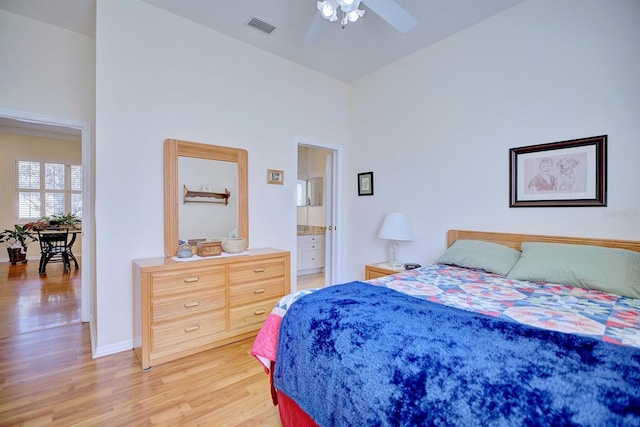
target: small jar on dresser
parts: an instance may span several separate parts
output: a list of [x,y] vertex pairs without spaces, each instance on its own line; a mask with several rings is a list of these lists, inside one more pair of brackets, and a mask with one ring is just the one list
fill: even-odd
[[133,260],[134,351],[143,369],[162,363],[254,336],[280,298],[290,292],[290,252],[271,248],[249,250],[249,254],[192,261],[177,261],[171,257]]

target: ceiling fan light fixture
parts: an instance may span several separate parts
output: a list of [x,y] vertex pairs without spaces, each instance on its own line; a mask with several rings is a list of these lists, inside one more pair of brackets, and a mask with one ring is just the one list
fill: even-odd
[[366,11],[357,9],[350,12],[346,15],[346,17],[349,21],[350,22],[355,22],[361,17],[364,15],[365,12]]
[[317,7],[320,12],[322,17],[330,21],[337,21],[337,5],[333,4],[328,0],[323,1],[317,1]]
[[339,23],[343,29],[349,24],[357,21],[365,15],[365,10],[359,10],[360,4],[364,4],[367,10],[370,10],[384,20],[392,27],[400,33],[405,34],[412,30],[417,24],[417,20],[412,16],[401,6],[394,0],[317,0],[317,7],[318,11],[309,30],[305,39],[305,43],[314,43],[318,41],[320,32],[329,27],[322,23],[324,19],[331,21],[338,21],[337,13],[341,14]]
[[359,1],[353,0],[337,0],[338,4],[340,7],[342,11],[346,13],[358,7]]
[[347,14],[358,9],[360,4],[361,0],[337,0],[339,6],[341,10],[344,14]]

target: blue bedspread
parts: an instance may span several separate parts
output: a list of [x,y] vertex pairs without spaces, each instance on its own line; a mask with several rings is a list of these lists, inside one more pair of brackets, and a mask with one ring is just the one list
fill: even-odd
[[274,379],[275,387],[294,399],[320,426],[414,426],[431,425],[454,426],[550,426],[567,425],[590,426],[640,426],[640,349],[615,345],[585,337],[546,330],[448,307],[417,299],[387,288],[354,282],[349,284],[329,287],[303,297],[290,307],[282,321]]

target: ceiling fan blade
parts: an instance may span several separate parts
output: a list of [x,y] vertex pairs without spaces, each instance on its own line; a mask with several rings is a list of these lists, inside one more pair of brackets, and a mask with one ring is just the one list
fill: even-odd
[[411,15],[402,7],[393,0],[362,0],[362,2],[370,9],[398,31],[404,34],[412,30],[416,26],[417,22],[415,18]]
[[318,11],[306,35],[304,40],[306,44],[314,44],[319,42],[323,37],[329,27],[330,22],[323,18]]

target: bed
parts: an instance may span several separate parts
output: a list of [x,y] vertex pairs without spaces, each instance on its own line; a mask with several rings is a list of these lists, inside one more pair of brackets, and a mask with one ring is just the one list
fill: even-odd
[[278,404],[283,426],[452,425],[538,425],[640,425],[640,242],[456,230],[447,233],[447,249],[432,265],[368,281],[347,283],[317,290],[305,290],[286,296],[276,305],[255,340],[252,352],[271,376],[274,403]]

